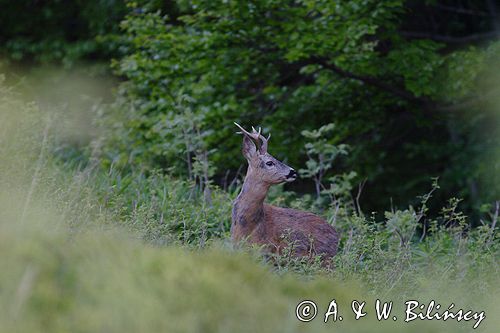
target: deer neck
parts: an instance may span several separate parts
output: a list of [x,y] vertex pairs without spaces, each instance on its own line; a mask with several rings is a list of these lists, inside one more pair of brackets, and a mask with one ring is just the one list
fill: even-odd
[[235,201],[234,208],[236,214],[237,220],[243,220],[247,222],[252,222],[257,223],[264,219],[264,201],[267,195],[270,185],[255,178],[252,174],[250,168],[244,180],[242,189]]

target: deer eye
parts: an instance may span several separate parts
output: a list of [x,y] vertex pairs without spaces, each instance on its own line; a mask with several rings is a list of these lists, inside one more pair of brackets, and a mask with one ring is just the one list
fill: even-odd
[[273,161],[270,161],[266,162],[266,165],[269,166],[273,166],[274,164],[274,162]]

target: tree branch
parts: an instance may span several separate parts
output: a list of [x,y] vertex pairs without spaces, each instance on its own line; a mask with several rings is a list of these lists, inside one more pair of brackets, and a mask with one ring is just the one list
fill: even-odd
[[414,102],[428,104],[430,101],[424,98],[418,97],[409,91],[403,88],[391,85],[377,78],[369,76],[364,75],[360,75],[344,70],[334,64],[328,62],[324,59],[318,58],[311,59],[312,63],[321,65],[324,68],[332,71],[343,77],[352,79],[357,80],[380,89],[388,92],[394,95],[409,101]]
[[414,94],[402,87],[392,85],[381,79],[370,76],[356,74],[345,70],[329,62],[325,59],[316,57],[308,60],[304,65],[311,64],[321,65],[324,69],[328,69],[342,77],[356,80],[384,91],[408,101],[418,104],[426,109],[444,111],[458,111],[470,108],[498,94],[498,90],[494,89],[480,96],[470,98],[457,103],[442,105],[438,101],[427,98],[415,96]]

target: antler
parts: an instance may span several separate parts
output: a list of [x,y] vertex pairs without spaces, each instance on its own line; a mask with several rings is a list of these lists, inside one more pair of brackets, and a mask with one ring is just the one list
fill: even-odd
[[237,132],[238,134],[242,134],[246,135],[254,141],[256,145],[258,150],[262,153],[263,153],[267,152],[268,142],[271,136],[271,134],[270,133],[266,139],[261,133],[261,126],[257,132],[253,126],[252,127],[252,131],[251,133],[247,131],[241,126],[238,123],[234,122],[234,123],[241,131],[242,132]]
[[[271,134],[270,132],[267,138],[266,138],[262,135],[260,135],[260,139],[262,140],[262,144],[261,149],[263,152],[267,152],[268,142],[269,138],[270,140]],[[260,131],[260,128],[259,129]]]

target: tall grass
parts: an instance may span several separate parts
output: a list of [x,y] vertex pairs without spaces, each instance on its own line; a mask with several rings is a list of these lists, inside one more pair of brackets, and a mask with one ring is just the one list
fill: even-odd
[[[427,237],[421,239],[417,232],[424,206],[388,212],[382,221],[348,211],[323,211],[324,215],[343,233],[342,243],[334,271],[325,271],[313,264],[301,262],[285,256],[270,262],[251,249],[233,249],[228,241],[231,200],[235,194],[213,189],[211,205],[206,203],[194,184],[157,172],[125,171],[101,167],[99,140],[77,152],[67,145],[68,138],[59,136],[65,123],[64,114],[43,112],[35,105],[20,101],[10,89],[0,85],[0,259],[0,332],[272,332],[389,331],[440,332],[471,331],[473,322],[416,321],[404,324],[404,300],[415,299],[424,303],[434,299],[445,307],[452,303],[461,308],[487,312],[478,330],[494,332],[499,324],[499,242],[495,227],[495,214],[484,220],[484,226],[470,231],[466,217],[460,214],[453,199],[440,216],[427,219],[429,229]],[[320,310],[317,318],[307,324],[295,318],[295,306],[304,298],[316,301]],[[386,301],[393,300],[397,320],[377,321],[374,314],[374,303],[377,298]],[[332,298],[338,302],[343,321],[324,323],[322,318]],[[301,206],[306,202],[278,189],[270,200]],[[351,300],[366,300],[367,317],[356,321],[351,310]]]

